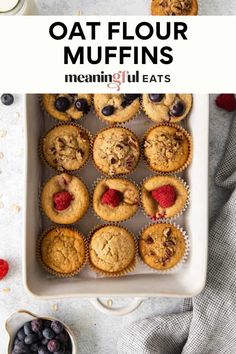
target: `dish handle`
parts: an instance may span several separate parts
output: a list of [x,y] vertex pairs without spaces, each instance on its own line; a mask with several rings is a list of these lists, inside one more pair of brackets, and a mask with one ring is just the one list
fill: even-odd
[[147,299],[146,297],[135,297],[128,305],[122,306],[124,307],[113,308],[107,304],[105,304],[98,298],[91,298],[90,301],[96,309],[103,313],[108,315],[119,316],[123,316],[133,312],[134,311],[141,305],[143,301]]

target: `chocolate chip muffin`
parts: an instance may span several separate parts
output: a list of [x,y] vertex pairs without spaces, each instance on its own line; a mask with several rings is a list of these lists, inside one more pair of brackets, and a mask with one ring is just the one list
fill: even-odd
[[191,111],[193,99],[191,94],[143,94],[143,109],[146,114],[152,121],[157,122],[171,122],[175,123],[180,121],[187,117]]
[[130,271],[135,267],[136,259],[135,261],[136,245],[134,239],[131,233],[124,228],[112,225],[108,225],[106,226],[102,226],[92,233],[91,238],[89,244],[89,262],[92,270],[103,275],[108,276],[119,276],[124,275]]
[[163,16],[194,16],[198,14],[198,4],[197,0],[152,0],[151,7],[151,13],[152,15]]
[[92,94],[82,94],[79,93],[75,94],[42,94],[42,101],[43,109],[51,116],[56,119],[60,121],[64,121],[66,122],[72,119],[77,120],[81,119],[84,115],[88,113],[91,107],[92,101]]
[[64,173],[59,175],[54,176],[44,185],[41,196],[41,206],[44,212],[52,222],[60,224],[71,224],[76,222],[82,218],[85,214],[89,206],[89,194],[85,184],[77,177]]
[[138,204],[139,196],[137,187],[130,181],[126,179],[118,178],[106,178],[100,180],[97,184],[94,190],[93,197],[93,207],[96,214],[101,218],[107,221],[114,222],[118,222],[126,220],[130,218],[135,214],[138,209]]
[[100,118],[108,123],[119,123],[126,122],[135,116],[138,112],[140,107],[140,103],[139,99],[141,95],[139,94],[94,94],[94,107],[95,111],[99,118]]
[[162,173],[175,173],[180,172],[187,168],[190,163],[192,159],[192,141],[191,137],[186,130],[181,127],[174,124],[162,123],[164,124],[157,125],[148,130],[145,135],[143,142],[143,149],[144,159],[151,170],[155,172]]
[[41,150],[44,158],[47,163],[53,168],[60,172],[65,171],[72,171],[80,169],[87,161],[89,157],[90,147],[90,139],[89,134],[84,128],[80,126],[62,124],[51,129],[41,141]]
[[183,258],[185,254],[186,248],[186,243],[185,238],[181,230],[171,224],[163,223],[152,225],[146,228],[141,234],[139,242],[139,252],[142,259],[144,263],[145,263],[150,267],[157,270],[165,270],[170,269],[177,265]]
[[137,138],[133,132],[125,128],[117,127],[109,128],[103,130],[98,133],[94,140],[93,149],[93,158],[95,166],[103,173],[110,176],[126,174],[130,173],[134,170],[138,163],[140,155],[140,150],[139,143]]

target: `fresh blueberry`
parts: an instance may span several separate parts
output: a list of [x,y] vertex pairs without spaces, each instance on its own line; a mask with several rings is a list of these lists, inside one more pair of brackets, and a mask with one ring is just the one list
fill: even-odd
[[14,352],[17,354],[23,354],[28,353],[28,350],[26,345],[22,342],[19,343],[14,346]]
[[31,328],[33,332],[37,333],[41,331],[43,327],[43,321],[40,319],[36,319],[32,321],[31,322]]
[[49,340],[54,338],[55,336],[55,334],[52,329],[48,328],[45,328],[42,333],[44,337],[44,338],[49,339]]
[[183,101],[179,100],[177,102],[176,101],[172,107],[171,107],[169,112],[171,116],[179,117],[180,116],[184,113],[185,109],[185,105]]
[[30,347],[30,350],[33,352],[38,353],[38,351],[40,347],[41,346],[37,343],[33,343]]
[[37,334],[30,334],[26,336],[24,341],[26,345],[30,345],[38,341],[38,337]]
[[43,345],[47,345],[49,341],[49,339],[45,338],[41,340],[41,344]]
[[68,333],[65,331],[63,331],[63,332],[59,334],[54,338],[60,341],[62,343],[67,343],[67,342],[69,338]]
[[47,349],[47,347],[43,346],[41,346],[38,350],[38,354],[50,354],[50,353]]
[[24,333],[24,328],[21,328],[17,333],[17,337],[20,341],[24,341],[24,340],[26,336],[25,331]]
[[157,103],[161,102],[165,95],[163,94],[149,94],[149,99],[153,102]]
[[24,325],[23,329],[24,327],[24,332],[26,336],[30,334],[32,334],[31,325],[31,324],[32,323],[28,322]]
[[116,108],[112,105],[107,105],[109,106],[105,106],[102,110],[102,114],[105,116],[110,116],[114,113],[115,109]]
[[51,326],[52,321],[48,320],[44,320],[43,325],[44,328],[50,328]]
[[50,352],[54,353],[60,350],[60,342],[54,339],[53,339],[49,341],[47,347]]
[[67,97],[61,96],[62,97],[58,97],[55,102],[55,107],[58,111],[63,112],[64,112],[69,109],[70,105],[70,101]]
[[9,105],[13,104],[14,100],[14,96],[11,94],[4,94],[1,96],[1,100],[2,104],[9,106]]
[[89,109],[89,106],[87,100],[83,98],[81,98],[77,100],[76,99],[75,106],[78,111],[81,111],[85,113],[88,113]]

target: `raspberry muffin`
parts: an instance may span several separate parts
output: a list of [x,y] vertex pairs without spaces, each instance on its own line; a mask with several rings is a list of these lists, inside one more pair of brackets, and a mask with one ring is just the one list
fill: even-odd
[[72,171],[80,169],[87,161],[89,159],[90,147],[90,139],[89,134],[84,128],[80,126],[70,125],[63,124],[55,127],[49,131],[46,135],[42,140],[41,144],[41,148],[44,158],[49,165],[53,168],[60,172],[65,171]]
[[197,0],[152,0],[151,9],[151,13],[152,15],[163,16],[196,16],[198,13],[198,4]]
[[44,267],[49,272],[53,274],[61,277],[72,276],[78,273],[86,262],[86,245],[83,237],[81,233],[69,228],[65,227],[57,227],[48,231],[44,234],[40,240],[39,247],[39,253],[40,259]]
[[139,94],[94,94],[94,107],[95,111],[99,118],[109,123],[119,123],[126,122],[135,116],[139,111],[140,105],[140,101],[139,99],[141,95]]
[[88,113],[91,107],[92,101],[92,95],[88,94],[82,94],[79,93],[75,94],[42,94],[42,102],[43,108],[49,115],[58,120],[66,122],[72,119],[77,120],[81,119],[84,115]]
[[132,234],[124,228],[112,225],[108,225],[106,226],[102,226],[93,232],[89,244],[89,259],[90,265],[92,270],[103,275],[108,276],[119,276],[124,275],[130,271],[135,267],[136,259],[135,261],[136,249],[136,245]]
[[157,122],[174,122],[172,123],[178,122],[182,120],[188,116],[192,107],[193,98],[191,94],[143,94],[143,109],[146,114],[152,121]]
[[150,267],[157,270],[165,270],[170,269],[177,265],[183,258],[186,253],[186,244],[185,237],[180,229],[176,227],[171,224],[163,223],[152,225],[146,228],[141,234],[139,242],[139,252],[142,259],[144,263],[145,263]]
[[41,196],[41,206],[44,212],[52,222],[60,224],[71,224],[76,222],[82,218],[85,214],[88,209],[89,205],[89,194],[87,189],[85,185],[78,177],[63,173],[64,174],[57,175],[53,177],[44,185]]
[[182,213],[185,209],[187,205],[189,198],[189,191],[186,183],[182,180],[173,176],[153,176],[146,179],[143,183],[141,191],[141,198],[143,207],[146,214],[153,220],[164,218],[172,218],[177,216]]
[[130,173],[134,170],[138,163],[140,155],[140,150],[139,143],[137,138],[133,132],[125,128],[121,127],[114,127],[112,128],[108,128],[103,130],[98,133],[94,140],[93,149],[93,159],[96,167],[103,173],[110,176],[126,174]]
[[106,178],[108,179],[103,179],[98,182],[94,190],[93,197],[93,207],[95,212],[98,216],[104,220],[112,222],[118,222],[126,220],[130,218],[135,214],[138,209],[138,204],[139,196],[137,187],[133,183],[126,179],[116,178]]
[[148,130],[144,138],[143,144],[144,154],[144,158],[149,168],[155,172],[164,173],[173,173],[180,172],[187,168],[190,163],[192,159],[192,140],[190,136],[186,130],[174,124],[167,124],[163,124],[157,125]]

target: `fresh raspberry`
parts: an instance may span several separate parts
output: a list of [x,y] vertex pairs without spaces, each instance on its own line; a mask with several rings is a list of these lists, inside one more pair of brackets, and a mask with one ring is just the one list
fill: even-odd
[[171,207],[175,202],[176,198],[176,191],[174,187],[170,185],[164,185],[152,191],[151,194],[153,198],[154,199],[159,203],[160,207],[165,208]]
[[0,280],[2,280],[7,274],[9,270],[9,267],[8,262],[2,259],[0,259]]
[[234,112],[232,111],[236,110],[236,99],[234,94],[222,94],[217,97],[215,102],[218,107],[223,109],[229,112]]
[[60,191],[62,192],[58,192],[53,195],[54,208],[58,211],[62,211],[66,209],[70,206],[71,201],[74,199],[73,196],[73,195],[66,191]]
[[120,203],[122,199],[121,194],[119,191],[112,189],[108,189],[103,195],[101,199],[101,203],[104,204],[110,205],[112,208],[117,207]]

